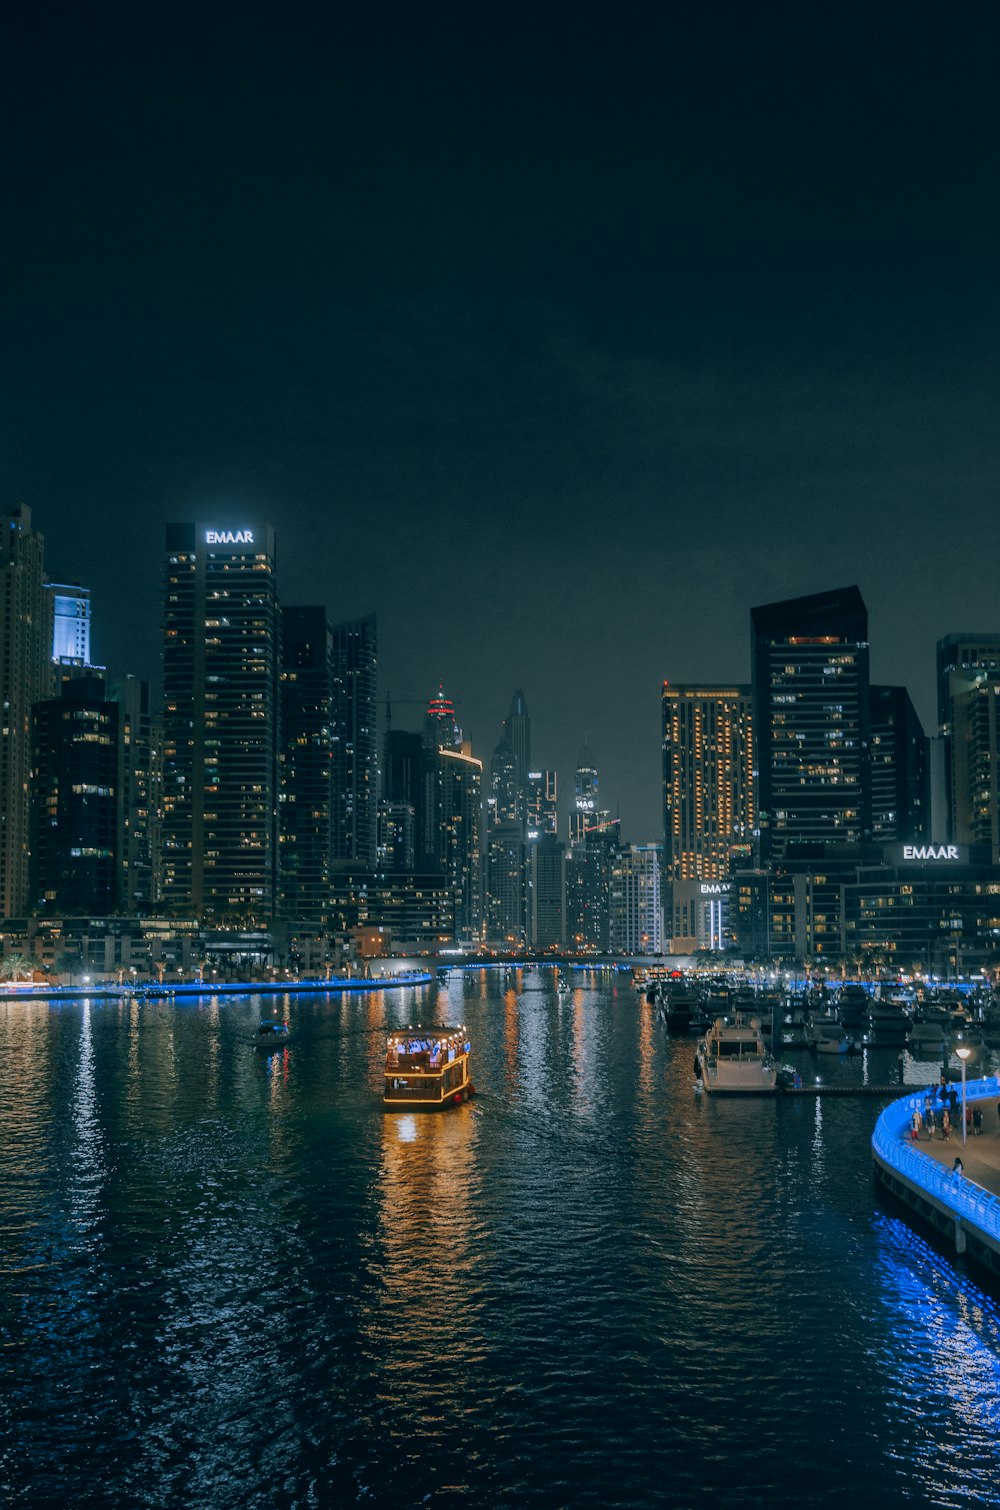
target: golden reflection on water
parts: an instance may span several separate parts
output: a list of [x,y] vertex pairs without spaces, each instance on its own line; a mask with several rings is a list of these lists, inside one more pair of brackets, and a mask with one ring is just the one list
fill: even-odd
[[442,1113],[384,1113],[378,1186],[377,1245],[380,1255],[372,1265],[380,1282],[378,1304],[364,1317],[363,1328],[387,1380],[394,1388],[404,1383],[434,1397],[434,1415],[459,1407],[463,1387],[461,1369],[454,1366],[459,1355],[466,1363],[479,1346],[481,1244],[473,1220],[473,1194],[479,1179],[477,1159],[479,1117],[471,1106]]
[[517,990],[509,988],[505,991],[504,1000],[503,1050],[505,1094],[509,1098],[516,1094],[519,1081],[519,1044],[520,1034],[519,1001]]

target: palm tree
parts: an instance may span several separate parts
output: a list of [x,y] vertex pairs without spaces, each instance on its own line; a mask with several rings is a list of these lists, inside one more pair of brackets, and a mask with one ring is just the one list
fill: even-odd
[[35,963],[18,951],[4,957],[0,964],[0,977],[6,980],[15,982],[21,979],[30,979],[34,977]]

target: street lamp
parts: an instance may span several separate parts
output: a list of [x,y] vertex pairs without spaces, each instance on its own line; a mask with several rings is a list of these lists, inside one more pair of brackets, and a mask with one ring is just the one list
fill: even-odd
[[966,1063],[972,1052],[970,1046],[963,1046],[956,1049],[956,1054],[960,1058],[962,1066],[962,1140],[964,1146],[967,1142],[966,1103]]

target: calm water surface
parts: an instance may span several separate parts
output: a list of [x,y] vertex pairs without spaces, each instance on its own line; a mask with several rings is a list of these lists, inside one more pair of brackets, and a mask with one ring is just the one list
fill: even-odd
[[[0,1004],[0,1329],[0,1499],[11,1505],[273,1507],[477,1502],[489,1506],[1000,1505],[1000,1305],[979,1279],[874,1194],[869,1145],[878,1099],[712,1101],[693,1091],[691,1040],[671,1039],[621,975],[575,974],[573,995],[558,997],[553,970],[528,970],[506,992],[501,972],[453,973],[445,984],[401,992],[291,998],[279,1006],[297,1033],[282,1054],[266,1059],[249,1042],[261,1010],[257,1000]],[[383,1115],[379,1099],[385,1028],[417,1021],[468,1024],[478,1099],[446,1116]],[[822,1074],[882,1084],[900,1075],[895,1050],[823,1065]]]

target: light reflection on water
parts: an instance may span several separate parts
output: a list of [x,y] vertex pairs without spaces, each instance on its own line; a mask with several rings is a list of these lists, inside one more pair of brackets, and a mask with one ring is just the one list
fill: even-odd
[[[624,977],[581,972],[560,997],[549,970],[459,972],[421,991],[285,998],[277,1005],[296,1035],[280,1053],[263,1057],[251,1046],[260,1000],[4,1005],[0,1015],[1,1324],[0,1495],[23,1504],[276,1506],[353,1503],[411,1505],[471,1493],[490,1505],[794,1505],[857,1504],[996,1503],[1000,1311],[977,1277],[883,1204],[872,1188],[869,1138],[881,1102],[853,1098],[722,1101],[694,1093],[691,1040],[670,1038]],[[379,1099],[385,1028],[419,1020],[469,1024],[479,1097],[445,1117],[384,1113]],[[899,1050],[868,1049],[855,1060],[820,1067],[823,1079],[887,1084],[900,1078]]]

